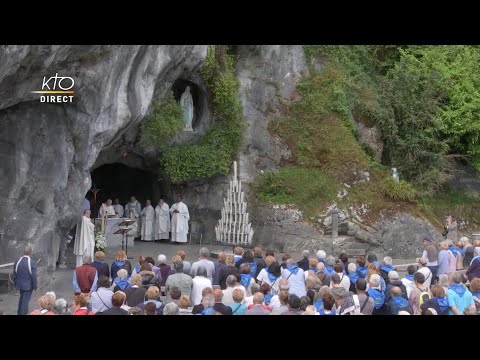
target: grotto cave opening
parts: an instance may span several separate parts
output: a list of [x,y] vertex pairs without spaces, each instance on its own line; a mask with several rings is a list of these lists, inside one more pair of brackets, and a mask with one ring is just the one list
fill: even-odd
[[92,184],[92,188],[100,189],[94,205],[93,195],[91,191],[86,195],[91,204],[91,210],[95,209],[95,215],[98,215],[98,210],[103,202],[109,198],[113,200],[118,197],[121,205],[125,206],[132,195],[136,197],[143,207],[147,199],[151,200],[152,204],[156,204],[161,196],[166,196],[166,189],[156,174],[150,171],[143,169],[131,167],[120,163],[107,163],[96,168],[91,172]]

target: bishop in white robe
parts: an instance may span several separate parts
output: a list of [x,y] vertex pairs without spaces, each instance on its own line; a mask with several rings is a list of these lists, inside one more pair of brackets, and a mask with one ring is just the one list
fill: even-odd
[[137,235],[134,237],[138,237],[138,230],[140,230],[140,223],[141,207],[140,202],[137,201],[135,197],[136,196],[132,196],[129,203],[125,206],[125,209],[124,216],[134,220],[137,220],[137,225],[136,227],[137,231]]
[[112,201],[111,199],[107,199],[106,203],[102,204],[102,205],[99,212],[101,213],[99,214],[101,218],[106,217],[115,217],[115,211],[113,206],[112,205]]
[[169,240],[170,224],[170,213],[168,204],[163,201],[163,199],[160,199],[155,209],[155,239],[160,240],[165,239]]
[[141,240],[150,241],[154,240],[154,231],[153,231],[155,216],[155,211],[151,204],[151,200],[146,200],[146,204],[145,208],[141,212],[142,219],[141,224]]
[[89,255],[94,258],[95,243],[94,230],[94,225],[90,218],[90,210],[85,210],[81,220],[77,226],[75,238],[74,249],[74,253],[76,256],[76,267],[82,266],[83,262],[83,255]]
[[186,243],[187,241],[189,215],[188,207],[182,202],[181,196],[177,196],[177,202],[170,208],[170,212],[172,215],[171,222],[172,242]]

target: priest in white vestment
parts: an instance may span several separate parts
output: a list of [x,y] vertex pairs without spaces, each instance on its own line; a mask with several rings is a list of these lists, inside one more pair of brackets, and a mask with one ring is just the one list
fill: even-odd
[[[129,204],[128,202],[125,208],[124,216],[134,220],[137,220],[136,226],[137,232],[135,236],[133,237],[138,237],[138,230],[140,230],[140,223],[141,207],[140,202],[136,200],[135,196],[131,196]],[[134,235],[129,235],[132,236]]]
[[186,243],[187,241],[189,215],[188,207],[183,203],[180,194],[177,197],[177,203],[173,204],[170,209],[170,213],[172,214],[171,222],[172,242]]
[[119,203],[119,199],[117,197],[115,200],[115,205],[113,205],[115,212],[119,218],[123,218],[124,213],[124,209],[122,205]]
[[146,204],[145,208],[141,211],[141,240],[150,241],[154,240],[154,231],[155,211],[151,204],[151,200],[146,200]]
[[112,205],[112,201],[111,199],[107,199],[106,203],[102,204],[101,208],[100,209],[100,218],[107,217],[116,217],[114,208]]
[[155,209],[155,240],[169,239],[170,225],[170,213],[168,204],[163,201],[165,200],[160,199]]
[[95,244],[94,229],[94,225],[90,218],[90,210],[85,210],[83,214],[82,219],[77,226],[75,238],[74,249],[74,253],[76,256],[76,267],[82,266],[83,262],[83,256],[88,255],[94,257]]

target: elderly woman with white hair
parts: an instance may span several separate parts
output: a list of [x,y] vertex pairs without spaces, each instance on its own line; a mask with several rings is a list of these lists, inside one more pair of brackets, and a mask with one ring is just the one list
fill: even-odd
[[68,306],[68,302],[63,298],[60,298],[55,301],[55,304],[52,310],[56,315],[72,315]]
[[359,274],[357,272],[357,265],[354,263],[349,263],[348,266],[347,271],[348,269],[348,277],[350,280],[350,284],[349,291],[356,293],[356,283],[359,278]]
[[325,268],[324,272],[327,276],[331,277],[332,276],[336,273],[334,269],[335,262],[335,258],[332,256],[330,255],[326,257],[325,264]]
[[379,272],[380,276],[384,279],[386,285],[390,284],[389,283],[389,278],[388,276],[389,272],[393,271],[394,270],[393,265],[393,261],[391,257],[387,256],[385,257],[384,257],[382,266],[380,267]]
[[381,289],[381,279],[379,274],[371,274],[369,281],[369,288],[367,292],[370,297],[374,300],[374,309],[371,315],[383,315],[385,312],[385,296]]
[[167,259],[165,255],[163,254],[159,254],[157,260],[158,258],[158,265],[153,267],[153,271],[157,276],[160,280],[161,278],[160,286],[165,286],[165,284],[168,278],[168,276],[174,273],[172,270],[171,266],[167,264]]
[[327,253],[323,250],[318,250],[316,256],[317,254],[318,262],[323,262],[321,263],[325,264],[326,254]]
[[202,293],[203,289],[208,287],[212,289],[212,284],[211,280],[207,276],[207,271],[205,267],[201,266],[197,269],[196,276],[192,279],[193,284],[191,293],[192,305],[197,305],[201,303],[202,299]]
[[178,305],[175,303],[171,302],[171,303],[166,304],[163,309],[163,315],[180,315],[180,311]]
[[128,272],[126,269],[121,269],[117,271],[117,276],[114,280],[114,292],[121,290],[122,291],[130,287]]
[[309,269],[309,260],[310,252],[307,250],[303,250],[302,254],[302,258],[301,260],[297,262],[297,266],[304,271],[308,271]]
[[[215,304],[215,300],[214,295],[209,293],[202,297],[201,303],[203,306],[203,310],[199,313],[195,315],[212,315],[215,311],[213,308]],[[198,274],[198,271],[203,267],[200,267],[197,272]],[[206,268],[205,270],[205,276],[206,274]]]

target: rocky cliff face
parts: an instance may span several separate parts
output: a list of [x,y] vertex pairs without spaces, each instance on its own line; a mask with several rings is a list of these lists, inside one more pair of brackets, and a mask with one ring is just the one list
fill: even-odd
[[[44,260],[40,265],[54,266],[58,252],[59,238],[74,225],[81,210],[82,199],[91,186],[90,171],[101,151],[107,149],[143,119],[153,99],[162,97],[177,78],[188,78],[201,64],[206,55],[206,46],[11,46],[3,45],[0,50],[0,169],[2,206],[0,210],[0,232],[3,232],[0,255],[1,261],[11,261],[18,251],[17,247],[23,240],[35,243],[35,253]],[[60,76],[67,76],[75,79],[73,104],[54,104],[40,103],[39,96],[30,92],[41,89],[43,77],[55,76],[56,72]]]
[[[21,242],[30,241],[36,245],[35,252],[42,260],[42,267],[54,269],[60,238],[74,226],[81,210],[83,197],[91,186],[90,172],[101,164],[120,162],[132,167],[145,168],[153,166],[148,155],[138,151],[138,125],[148,111],[153,99],[162,98],[167,90],[192,82],[197,85],[202,112],[198,114],[197,134],[180,134],[175,142],[192,143],[205,132],[212,122],[204,87],[197,71],[206,55],[207,46],[3,46],[0,50],[0,195],[2,201],[0,212],[0,262],[10,261],[17,256]],[[308,242],[312,249],[318,245],[330,250],[329,240],[317,227],[305,221],[301,213],[289,207],[259,204],[248,187],[262,171],[277,168],[281,161],[291,155],[280,139],[268,133],[268,122],[281,113],[285,103],[295,98],[295,87],[298,80],[308,72],[302,46],[238,46],[238,75],[240,82],[239,92],[247,125],[243,148],[238,156],[239,172],[249,199],[249,211],[255,232],[254,241],[281,251],[286,244]],[[172,198],[176,191],[181,191],[190,210],[192,220],[203,225],[204,241],[214,242],[214,227],[219,218],[229,178],[220,176],[207,181],[174,186],[163,184],[163,188]],[[352,229],[344,230],[376,248],[381,244],[388,253],[410,256],[414,238],[407,232],[415,220],[403,216],[383,227],[373,236]],[[57,74],[75,78],[73,104],[47,104],[39,102],[39,96],[30,92],[41,88],[43,76],[49,77]],[[119,151],[126,147],[132,154],[123,160]],[[429,230],[421,224],[416,224],[417,233]]]
[[[274,239],[274,234],[279,234],[279,237],[285,236],[282,229],[273,231],[276,223],[274,210],[265,214],[265,209],[272,209],[257,202],[250,186],[261,171],[277,168],[283,158],[289,158],[289,150],[278,137],[271,136],[267,128],[269,121],[280,114],[286,102],[292,100],[295,96],[295,87],[299,79],[308,72],[302,46],[296,45],[265,45],[259,46],[243,45],[237,47],[237,73],[240,83],[239,94],[243,107],[243,114],[247,124],[244,139],[243,150],[238,154],[239,170],[239,175],[242,181],[246,185],[244,189],[248,198],[248,210],[250,214],[255,233],[253,239],[264,246],[268,246],[279,239]],[[228,186],[229,177],[218,176],[205,183],[192,183],[179,188],[188,202],[192,220],[201,222],[204,229],[204,239],[215,242],[214,228],[221,215],[221,210]],[[310,226],[305,223],[303,228],[312,230]]]

